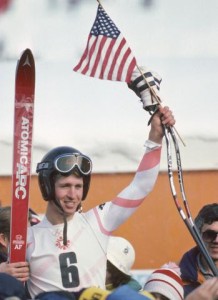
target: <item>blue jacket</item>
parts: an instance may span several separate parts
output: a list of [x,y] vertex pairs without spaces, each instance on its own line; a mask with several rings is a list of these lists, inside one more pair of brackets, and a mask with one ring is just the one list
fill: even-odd
[[203,275],[198,266],[197,259],[197,258],[200,253],[200,252],[197,246],[196,246],[184,254],[179,264],[179,265],[181,272],[181,277],[183,281],[184,287],[184,295],[185,297],[192,291],[199,286],[206,280]]

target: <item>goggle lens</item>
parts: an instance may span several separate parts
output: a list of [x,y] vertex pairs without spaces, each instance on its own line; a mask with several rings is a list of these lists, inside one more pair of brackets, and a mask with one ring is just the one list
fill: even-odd
[[202,233],[203,240],[207,242],[213,242],[216,238],[218,234],[218,232],[211,230],[206,230],[206,231]]
[[82,174],[87,175],[90,173],[91,173],[92,168],[92,164],[90,159],[87,157],[83,155],[77,154],[72,154],[74,155],[68,154],[70,155],[64,155],[57,158],[55,162],[55,166],[58,171],[62,173],[67,173],[71,171],[76,165]]

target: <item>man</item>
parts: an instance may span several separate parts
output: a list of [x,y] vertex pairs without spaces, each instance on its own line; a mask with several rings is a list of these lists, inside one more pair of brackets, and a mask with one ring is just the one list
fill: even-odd
[[[213,277],[213,275],[206,262],[203,256],[197,246],[196,246],[184,254],[179,265],[181,270],[182,278],[184,283],[184,287],[185,295],[186,296],[197,287],[199,286],[206,280]],[[217,267],[218,267],[218,206],[217,202],[212,204],[206,205],[200,210],[195,220],[195,223],[201,235],[209,254]]]
[[27,254],[27,259],[30,264],[30,278],[27,283],[31,298],[44,291],[63,290],[75,292],[87,287],[94,286],[105,288],[105,282],[108,239],[112,232],[128,219],[135,211],[154,187],[158,175],[163,131],[163,125],[172,126],[176,123],[169,107],[159,107],[159,111],[155,113],[151,121],[151,128],[149,134],[149,139],[145,144],[146,149],[132,182],[118,195],[112,200],[92,209],[85,213],[81,212],[81,206],[87,195],[90,183],[92,166],[91,159],[72,147],[58,147],[47,153],[37,167],[37,171],[39,175],[39,184],[44,200],[48,201],[45,217],[39,224],[29,228]]

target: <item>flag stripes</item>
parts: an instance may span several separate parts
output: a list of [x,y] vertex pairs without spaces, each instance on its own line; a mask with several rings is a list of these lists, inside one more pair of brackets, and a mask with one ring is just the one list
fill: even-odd
[[81,73],[85,75],[102,79],[110,80],[115,81],[122,81],[129,82],[133,71],[136,65],[136,60],[124,37],[113,22],[106,13],[103,8],[99,4],[96,18],[92,28],[89,35],[86,48],[79,62],[73,70]]

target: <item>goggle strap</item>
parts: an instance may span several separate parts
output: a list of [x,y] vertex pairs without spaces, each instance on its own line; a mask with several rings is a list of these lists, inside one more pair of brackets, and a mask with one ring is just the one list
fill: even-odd
[[50,166],[48,165],[50,165],[49,162],[41,162],[37,164],[37,167],[36,172],[38,172],[42,170],[48,170]]

